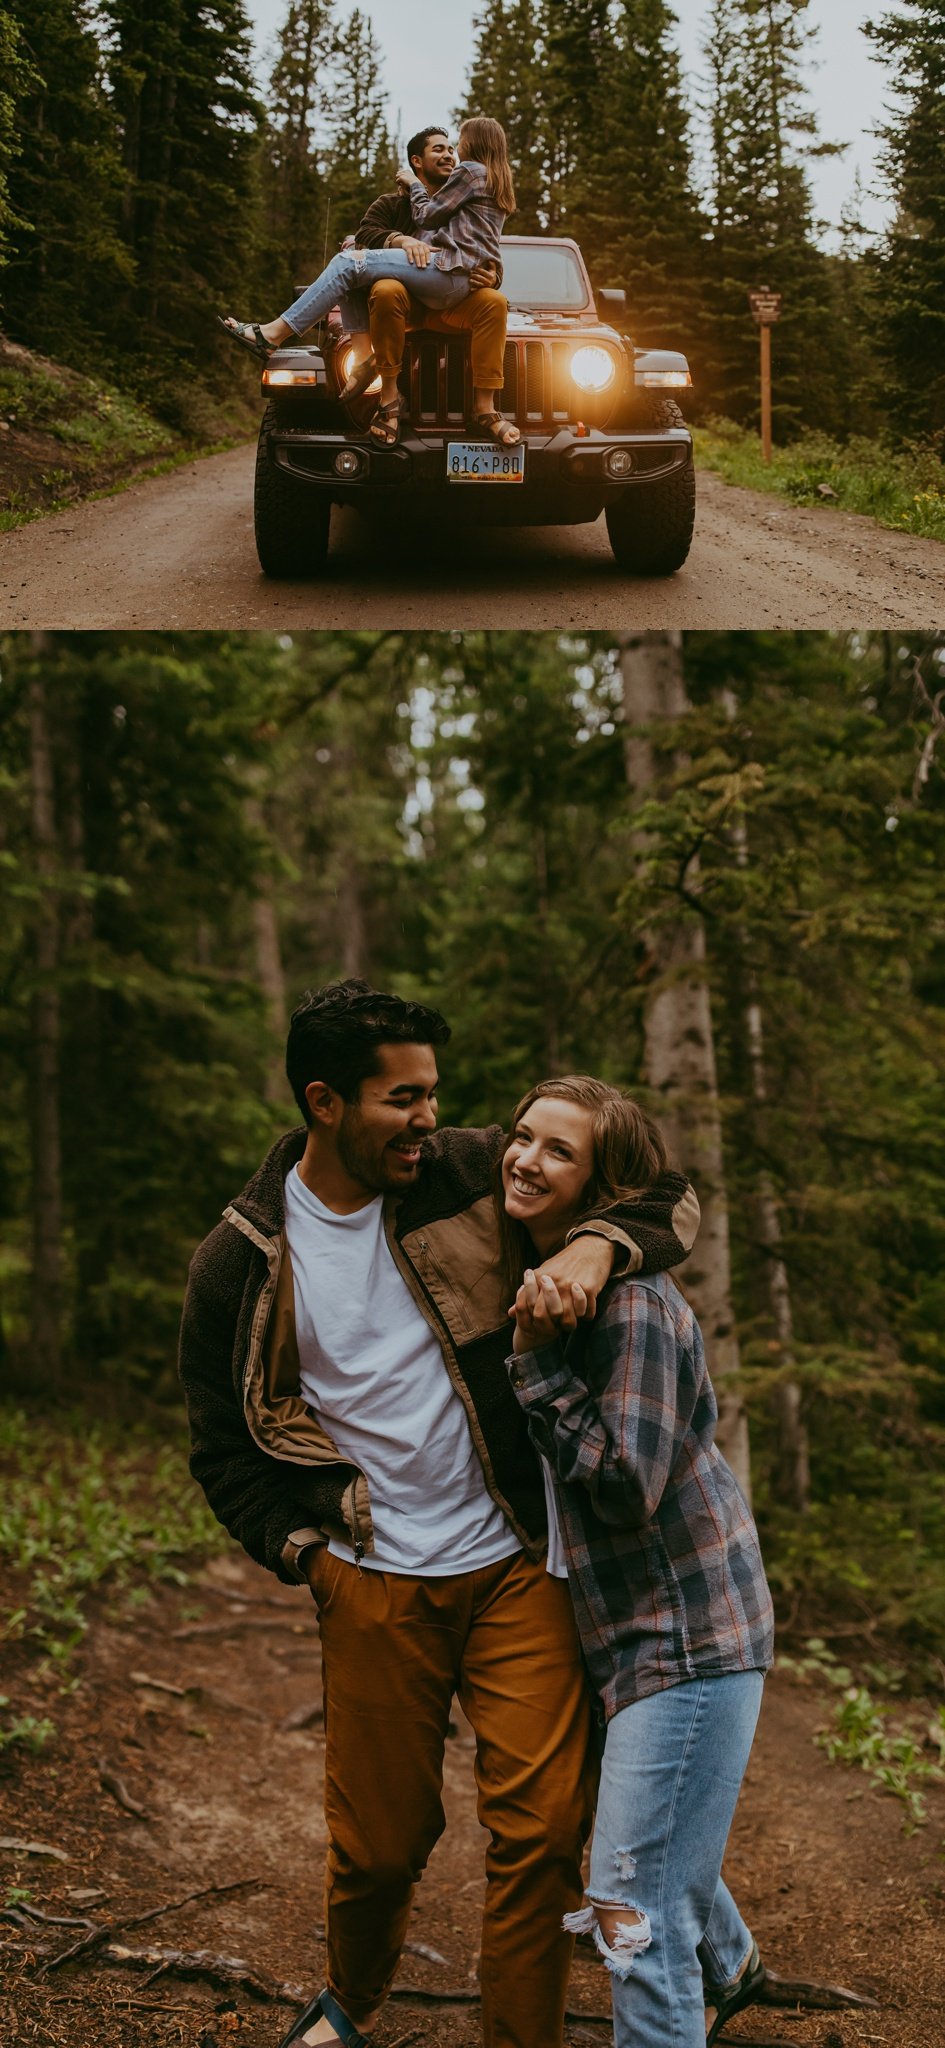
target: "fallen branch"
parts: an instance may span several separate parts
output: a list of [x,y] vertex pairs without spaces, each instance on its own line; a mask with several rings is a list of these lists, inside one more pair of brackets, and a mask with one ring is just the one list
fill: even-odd
[[754,2003],[768,2007],[783,2009],[797,2007],[811,2011],[834,2011],[849,2007],[871,2010],[880,2010],[878,2001],[845,1988],[801,1980],[786,1979],[769,1970],[765,1981],[755,1996]]
[[98,1765],[98,1775],[103,1786],[123,1809],[134,1816],[149,1821],[150,1816],[146,1809],[131,1796],[123,1780],[106,1759],[100,1759]]
[[95,1923],[85,1916],[66,1916],[49,1914],[24,1902],[17,1906],[10,1906],[0,1909],[0,1919],[10,1924],[27,1927],[34,1920],[46,1925],[57,1926],[93,1928]]
[[323,1706],[319,1704],[306,1704],[290,1711],[278,1724],[280,1732],[296,1732],[323,1723]]
[[63,1862],[70,1860],[68,1854],[60,1848],[43,1843],[24,1840],[17,1838],[0,1838],[0,1851],[4,1850],[20,1854],[54,1859]]
[[269,1882],[254,1876],[244,1879],[200,1888],[182,1897],[164,1903],[141,1914],[127,1917],[119,1921],[94,1926],[92,1922],[74,1923],[89,1926],[92,1932],[44,1966],[49,1972],[98,1948],[113,1935],[145,1924],[201,1898],[229,1893],[250,1885],[267,1888]]

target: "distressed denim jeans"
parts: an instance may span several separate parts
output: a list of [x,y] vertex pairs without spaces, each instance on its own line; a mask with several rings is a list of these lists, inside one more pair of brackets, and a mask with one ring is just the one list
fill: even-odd
[[401,282],[425,306],[441,310],[453,307],[469,294],[469,275],[463,270],[444,271],[436,267],[432,260],[425,269],[411,263],[402,248],[345,250],[336,255],[319,275],[281,316],[297,335],[302,335],[337,304],[341,309],[344,325],[350,331],[366,331],[370,325],[366,296],[378,279],[392,278]]
[[[566,1926],[591,1931],[612,1975],[615,2048],[705,2048],[704,1980],[721,1988],[732,1984],[751,1951],[752,1937],[719,1873],[760,1709],[764,1677],[751,1671],[682,1683],[631,1704],[608,1722],[585,1913],[567,1917]],[[635,1908],[644,1918],[636,1925],[610,1931],[612,1946],[605,1941],[592,1908]]]

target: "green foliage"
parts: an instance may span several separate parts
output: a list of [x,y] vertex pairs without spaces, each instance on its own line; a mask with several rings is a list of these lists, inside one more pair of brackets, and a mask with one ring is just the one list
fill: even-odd
[[842,509],[870,516],[886,526],[945,542],[945,469],[937,446],[929,442],[897,449],[886,442],[855,436],[844,445],[822,433],[805,432],[786,447],[775,449],[771,465],[765,465],[758,437],[726,419],[711,419],[695,432],[697,458],[702,466],[715,470],[728,482],[781,495],[798,504],[838,504]]
[[[0,1469],[4,1474],[0,1517],[0,1556],[20,1587],[22,1604],[2,1617],[5,1636],[35,1643],[55,1670],[65,1675],[85,1632],[88,1597],[105,1589],[124,1599],[149,1581],[185,1585],[193,1561],[223,1548],[228,1540],[187,1478],[184,1440],[177,1423],[163,1444],[148,1427],[89,1422],[88,1416],[77,1413],[46,1421],[35,1412],[0,1406]],[[8,1732],[6,1742],[28,1738]],[[36,1735],[34,1748],[47,1738]]]
[[[48,1718],[38,1719],[30,1714],[15,1718],[5,1726],[0,1726],[0,1754],[14,1748],[22,1748],[32,1755],[38,1755],[55,1737],[55,1724]],[[8,1907],[27,1902],[32,1896],[32,1891],[21,1888],[11,1888],[6,1895],[5,1902]],[[9,1705],[8,1697],[0,1694],[0,1708]]]
[[943,1769],[923,1754],[920,1736],[911,1732],[896,1734],[890,1730],[887,1710],[876,1703],[864,1686],[849,1686],[835,1710],[832,1731],[817,1738],[831,1760],[864,1770],[872,1786],[899,1800],[904,1808],[903,1829],[910,1834],[927,1823],[927,1808],[920,1786],[943,1779]]
[[[945,1641],[945,1354],[942,1350],[945,1188],[941,870],[945,856],[945,788],[935,709],[945,667],[941,636],[715,633],[685,639],[686,716],[649,735],[660,761],[659,802],[630,800],[620,651],[612,636],[481,631],[451,635],[355,632],[270,636],[51,635],[42,649],[13,634],[0,646],[0,981],[0,1086],[0,1353],[18,1385],[56,1393],[32,1335],[33,1016],[39,929],[50,901],[57,907],[63,1293],[68,1386],[172,1391],[174,1334],[189,1252],[250,1174],[274,1131],[296,1120],[280,1071],[285,1015],[304,987],[350,972],[438,1002],[454,1024],[440,1107],[445,1121],[495,1121],[543,1073],[595,1071],[646,1096],[643,1030],[656,932],[699,917],[704,931],[730,1211],[735,1307],[751,1405],[755,1499],[787,1639],[815,1630],[853,1665],[890,1658],[925,1684]],[[803,1516],[783,1508],[770,1394],[785,1377],[797,1385],[811,1448],[811,1507]],[[43,866],[34,842],[29,691],[39,661],[56,718],[51,754],[56,860]],[[773,1333],[757,1211],[762,1173],[777,1200],[795,1330],[790,1360]],[[762,1012],[767,1100],[759,1107],[745,1037],[749,998]]]
[[882,355],[891,374],[893,413],[903,434],[945,434],[945,125],[941,119],[945,82],[945,18],[940,0],[908,0],[865,28],[889,69],[898,108],[884,132],[884,171],[896,205],[895,217],[878,255],[879,287],[877,329]]

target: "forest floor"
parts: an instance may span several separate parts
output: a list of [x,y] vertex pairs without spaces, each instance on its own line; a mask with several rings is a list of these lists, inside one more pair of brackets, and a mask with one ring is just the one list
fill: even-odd
[[[188,1585],[138,1588],[121,1607],[96,1594],[75,1668],[81,1683],[71,1691],[24,1640],[5,1648],[5,1716],[55,1716],[57,1737],[35,1755],[8,1748],[0,1783],[4,1988],[0,1992],[0,2040],[10,2048],[228,2048],[273,2048],[290,2022],[292,1987],[309,1996],[320,1980],[323,1851],[319,1651],[314,1613],[305,1593],[280,1586],[232,1550],[199,1567]],[[818,1687],[778,1671],[769,1682],[758,1739],[730,1846],[727,1873],[770,1963],[782,1974],[852,1987],[877,1999],[877,2009],[810,2014],[752,2011],[733,2022],[727,2039],[812,2048],[940,2048],[945,2039],[945,1790],[932,1787],[928,1827],[908,1837],[898,1803],[873,1791],[862,1774],[828,1762],[813,1740],[829,1709]],[[399,1985],[376,2030],[377,2048],[472,2048],[480,2040],[476,1984],[484,1838],[476,1817],[470,1732],[458,1712],[446,1768],[447,1831],[419,1888]],[[48,1963],[87,1931],[83,1916],[126,1950],[172,1949],[236,1958],[287,1996],[271,2003],[244,1988],[165,1972],[156,1953],[135,1969],[94,1951],[51,1972]],[[607,2048],[607,1977],[579,1950],[572,1979],[568,2048]]]
[[822,505],[796,505],[759,491],[734,487],[702,469],[693,549],[684,570],[670,578],[633,578],[614,563],[603,519],[581,526],[463,531],[462,542],[435,517],[408,508],[392,529],[335,510],[328,566],[320,579],[269,581],[259,571],[253,536],[253,448],[245,445],[129,485],[120,495],[84,503],[0,536],[0,623],[4,628],[213,630],[342,628],[455,629],[630,629],[938,629],[945,549],[940,541],[882,527],[869,517]]

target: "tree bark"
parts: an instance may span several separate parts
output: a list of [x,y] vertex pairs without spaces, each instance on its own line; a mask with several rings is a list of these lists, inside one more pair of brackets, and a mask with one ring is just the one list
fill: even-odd
[[[702,1328],[708,1362],[719,1403],[718,1443],[747,1495],[751,1481],[747,1421],[737,1382],[740,1356],[732,1303],[729,1221],[711,1010],[707,978],[704,922],[683,906],[674,924],[647,924],[641,935],[649,951],[650,993],[645,1016],[645,1074],[659,1101],[659,1117],[672,1153],[693,1181],[701,1203],[702,1221],[695,1248],[684,1270],[683,1284]],[[678,721],[688,710],[680,634],[653,632],[618,637],[622,681],[626,772],[630,788],[640,802],[659,795],[661,772],[651,740],[638,728]],[[688,893],[698,895],[698,870],[689,864]]]
[[57,1392],[61,1384],[62,1248],[62,1212],[60,1102],[60,1000],[57,980],[60,950],[59,908],[54,888],[57,866],[57,846],[53,752],[46,667],[51,651],[50,635],[36,631],[30,635],[31,664],[27,694],[30,740],[31,794],[31,828],[34,863],[39,885],[35,932],[35,989],[32,1002],[31,1136],[32,1140],[32,1220],[31,1345],[37,1367],[47,1388]]
[[[790,1375],[795,1363],[793,1318],[789,1278],[783,1254],[780,1206],[773,1175],[761,1164],[756,1172],[754,1200],[756,1237],[764,1252],[763,1283],[780,1366],[786,1374],[772,1389],[770,1403],[775,1422],[776,1442],[774,1486],[777,1497],[800,1514],[806,1512],[810,1504],[809,1435],[803,1418],[801,1388]],[[746,931],[740,927],[738,937],[741,960],[741,995],[751,1103],[751,1134],[756,1157],[761,1160],[766,1153],[768,1096],[764,1020],[757,974],[751,960]],[[738,815],[732,828],[732,839],[739,868],[747,869],[750,858],[745,820]],[[736,714],[735,698],[725,691],[724,697],[729,717]]]
[[[267,1062],[263,1087],[264,1099],[269,1103],[280,1103],[286,1094],[283,1054],[287,1022],[286,992],[277,909],[273,894],[270,875],[259,875],[252,910],[257,978],[265,999],[272,1049]],[[246,802],[247,820],[253,831],[261,835],[266,831],[262,799],[251,795]]]

